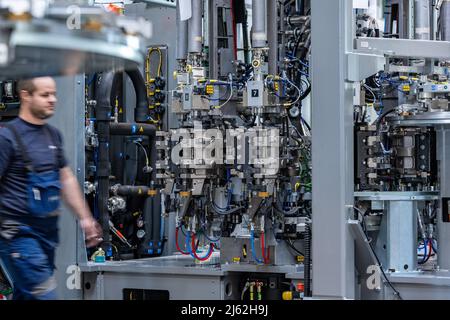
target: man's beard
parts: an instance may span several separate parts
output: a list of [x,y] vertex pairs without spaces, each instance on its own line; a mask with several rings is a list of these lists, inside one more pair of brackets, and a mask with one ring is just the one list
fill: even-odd
[[54,115],[52,114],[48,114],[44,111],[40,110],[34,110],[32,109],[30,110],[33,115],[34,116],[42,120],[46,120],[52,117]]

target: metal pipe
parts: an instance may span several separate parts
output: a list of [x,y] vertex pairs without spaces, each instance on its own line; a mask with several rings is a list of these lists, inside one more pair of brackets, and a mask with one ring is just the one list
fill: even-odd
[[248,15],[246,10],[245,16],[245,20],[242,25],[243,38],[244,52],[244,60],[245,64],[249,64],[251,59],[250,58],[250,44],[248,30]]
[[139,123],[110,123],[110,135],[137,136],[147,136],[152,139],[155,137],[157,129],[154,125]]
[[192,0],[192,16],[188,23],[189,36],[188,49],[189,53],[199,54],[202,53],[202,45],[203,41],[202,24],[203,4],[203,0]]
[[304,14],[305,4],[305,0],[296,0],[295,3],[296,12],[301,13],[299,14]]
[[[145,237],[138,247],[138,256],[158,255],[162,252],[161,245],[158,245],[159,250],[154,251],[154,247],[151,246],[150,243],[157,244],[161,241],[160,229],[161,219],[160,196],[157,194],[144,200],[143,215],[143,219],[146,223],[144,228],[145,232]],[[136,124],[130,123],[110,123],[110,134],[113,135],[136,136],[148,136],[150,140],[149,143],[150,149],[149,151],[150,165],[153,170],[151,173],[150,182],[150,186],[147,190],[147,192],[154,189],[153,184],[156,179],[156,171],[157,151],[156,144],[154,140],[157,130],[154,125],[140,123]],[[125,193],[133,192],[128,187],[127,190],[118,188]],[[139,193],[139,190],[133,190],[136,191]]]
[[277,34],[278,26],[277,1],[278,0],[267,0],[268,14],[268,35],[269,57],[269,74],[274,75],[278,75],[278,68],[277,64],[278,58],[278,49],[279,51],[278,42],[278,32]]
[[[282,33],[286,30],[286,24],[282,22],[285,21],[285,7],[284,2],[281,2],[280,5],[280,21],[281,21],[279,28],[279,32]],[[287,37],[281,36],[281,40],[280,57],[285,57],[286,55],[286,50],[285,48]]]
[[[162,236],[161,231],[162,216],[161,215],[161,196],[158,192],[158,194],[152,197],[147,198],[145,202],[144,207],[149,202],[151,206],[151,212],[153,224],[152,227],[152,240],[158,243],[161,239]],[[156,162],[158,157],[157,153],[156,142],[154,141],[151,145],[149,154],[150,162],[153,166],[152,165],[153,170],[151,174],[151,189],[155,189],[153,182],[157,181],[156,180],[156,172],[157,174],[156,166]],[[162,244],[158,246],[162,249]],[[158,255],[160,253],[156,252]],[[145,211],[144,214],[145,217]]]
[[120,186],[115,186],[110,188],[111,192],[116,195],[121,196],[133,196],[144,197],[148,197],[152,196],[152,191],[153,191],[150,187],[146,186],[140,186],[122,185],[118,185]]
[[415,0],[414,4],[415,24],[415,39],[424,40],[430,40],[431,30],[431,24],[430,22],[431,14],[430,0]]
[[136,96],[135,117],[135,121],[140,122],[144,122],[148,121],[148,105],[147,94],[146,90],[145,81],[141,72],[137,68],[132,70],[127,70],[126,73],[132,82]]
[[[155,126],[143,123],[111,123],[111,104],[113,93],[117,92],[119,80],[121,79],[120,73],[110,72],[103,76],[96,91],[97,109],[96,107],[99,146],[99,161],[97,166],[98,188],[98,203],[100,215],[100,221],[103,231],[103,236],[104,242],[102,245],[106,252],[110,247],[109,216],[107,205],[110,189],[111,160],[109,156],[110,152],[110,141],[112,135],[137,136],[148,136],[150,140],[150,166],[155,169],[157,153],[156,146],[154,139],[157,130]],[[139,70],[132,70],[126,72],[132,81],[136,95],[136,122],[142,121],[144,116],[143,109],[147,109],[147,103],[145,91],[145,83]],[[153,219],[155,217],[160,217],[159,200],[153,198],[149,200],[150,205],[147,209],[147,219]],[[151,182],[155,181],[156,177],[156,170],[151,173]],[[161,220],[156,221],[152,220],[155,224]]]
[[252,0],[252,25],[253,23],[252,32],[252,48],[262,48],[266,47],[267,38],[266,25],[266,0]]
[[282,31],[284,35],[288,35],[292,36],[299,37],[303,34],[307,35],[310,34],[310,30],[309,29],[301,28],[294,28],[296,29]]
[[441,6],[440,13],[440,18],[441,36],[441,40],[446,41],[450,41],[450,0],[444,0]]
[[303,16],[299,15],[297,16],[289,16],[285,18],[285,20],[290,26],[295,27],[299,26],[306,23],[311,18],[308,16]]
[[[150,188],[154,190],[154,184],[156,180],[156,171],[157,151],[155,139],[157,128],[153,125],[142,123],[147,121],[148,103],[146,93],[145,82],[142,75],[139,70],[133,71],[126,71],[133,83],[137,101],[136,100],[135,121],[139,124],[111,124],[111,135],[121,131],[127,132],[134,131],[131,135],[144,135],[150,139],[149,144],[149,158],[150,166],[153,170],[150,174],[149,180]],[[144,240],[139,246],[138,251],[138,255],[146,255],[154,249],[149,246],[150,242],[157,243],[161,240],[159,232],[161,221],[161,199],[159,194],[145,200],[143,215],[143,219],[147,222],[145,228],[146,234]],[[201,26],[202,13],[201,12],[202,0],[200,0],[200,36],[202,31]],[[200,41],[200,53],[202,44]],[[159,255],[158,250],[156,253]]]
[[102,76],[96,91],[96,97],[97,105],[96,109],[97,127],[98,139],[99,143],[98,152],[97,176],[98,180],[98,198],[99,218],[102,228],[104,241],[102,247],[107,253],[110,248],[109,219],[109,214],[107,206],[109,195],[109,179],[111,171],[111,165],[109,156],[110,152],[109,148],[110,144],[110,131],[109,127],[111,119],[111,100],[112,92],[115,92],[120,78],[118,73],[110,72]]
[[177,16],[176,20],[177,24],[177,36],[176,59],[179,60],[185,60],[187,59],[188,49],[188,22],[187,20],[183,21],[181,21],[181,14],[179,2],[181,0],[177,0]]

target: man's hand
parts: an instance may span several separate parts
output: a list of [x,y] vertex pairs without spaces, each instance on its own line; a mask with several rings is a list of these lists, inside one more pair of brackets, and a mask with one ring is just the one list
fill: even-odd
[[92,216],[92,215],[81,191],[78,181],[69,167],[65,167],[60,170],[60,176],[62,187],[62,196],[66,203],[76,215],[80,221],[80,225],[84,232],[87,246],[92,247],[97,245],[104,240],[102,238],[102,231],[100,226]]
[[102,229],[101,227],[95,219],[91,217],[87,218],[84,218],[80,220],[80,225],[83,230],[85,234],[85,238],[87,247],[89,248],[93,247],[97,245],[103,241],[102,236]]

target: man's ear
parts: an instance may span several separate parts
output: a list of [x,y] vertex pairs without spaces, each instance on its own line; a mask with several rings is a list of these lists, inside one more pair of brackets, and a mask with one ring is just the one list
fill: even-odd
[[30,94],[29,92],[25,90],[21,90],[19,93],[19,97],[21,101],[22,100],[29,99],[31,95]]

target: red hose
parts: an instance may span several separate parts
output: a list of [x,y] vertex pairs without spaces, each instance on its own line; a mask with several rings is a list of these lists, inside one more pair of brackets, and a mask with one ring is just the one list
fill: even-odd
[[433,251],[433,246],[432,242],[434,240],[432,240],[430,241],[429,242],[429,254],[428,259],[430,259]]
[[175,238],[176,247],[179,252],[184,255],[189,255],[189,253],[187,252],[182,251],[179,245],[178,240],[179,231],[179,227],[176,228],[175,236],[176,240]]
[[[203,258],[197,256],[196,249],[193,250],[193,254],[195,258],[196,259],[200,261],[205,261],[209,260],[214,250],[214,245],[212,244],[210,244],[209,252],[208,252],[207,256]],[[196,246],[196,238],[194,232],[192,235],[192,247],[195,248]],[[198,246],[198,241],[197,243],[197,248]]]

